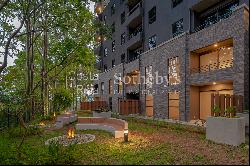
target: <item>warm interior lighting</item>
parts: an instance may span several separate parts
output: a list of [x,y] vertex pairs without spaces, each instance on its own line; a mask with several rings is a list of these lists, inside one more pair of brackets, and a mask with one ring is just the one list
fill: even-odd
[[214,47],[218,47],[218,44],[214,44]]
[[45,126],[45,123],[44,122],[40,122],[39,125],[41,126]]
[[69,139],[76,137],[75,136],[75,132],[74,128],[69,128],[68,131],[68,135],[67,135]]
[[228,50],[231,50],[230,46],[229,48],[228,46]]
[[216,82],[213,82],[213,85],[216,85]]
[[96,6],[95,11],[97,14],[101,14],[103,12],[103,8],[101,4],[99,2]]
[[53,116],[56,117],[56,113],[54,111]]

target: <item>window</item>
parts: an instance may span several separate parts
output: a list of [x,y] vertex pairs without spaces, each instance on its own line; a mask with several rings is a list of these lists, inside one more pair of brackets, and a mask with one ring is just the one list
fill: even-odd
[[104,72],[108,71],[107,70],[107,65],[104,65]]
[[112,52],[116,51],[115,50],[115,39],[112,43]]
[[153,87],[153,70],[151,65],[146,67],[145,68],[145,89],[149,90],[150,89]]
[[172,7],[174,8],[175,7],[183,1],[184,0],[172,0]]
[[112,95],[113,93],[113,83],[111,78],[109,81],[109,94]]
[[151,24],[156,21],[156,7],[153,7],[148,13],[149,24]]
[[183,19],[180,19],[180,20],[176,22],[173,24],[172,25],[172,31],[173,37],[174,37],[184,32],[183,29]]
[[101,95],[105,94],[104,93],[104,82],[101,82]]
[[117,88],[118,94],[121,94],[123,90],[123,85],[122,81],[121,76],[119,76],[118,85],[117,83]]
[[115,14],[115,5],[114,3],[111,7],[111,15]]
[[208,53],[202,54],[200,57],[200,72],[205,72],[222,69],[232,67],[233,65],[233,47],[231,46],[229,47],[222,47],[216,50],[212,51]]
[[113,59],[112,62],[112,68],[115,67],[115,59]]
[[125,21],[125,13],[124,11],[121,15],[121,23],[122,25]]
[[121,44],[122,46],[125,42],[125,40],[126,36],[124,32],[121,36]]
[[111,30],[113,34],[115,31],[115,23],[113,23],[111,27]]
[[103,18],[104,24],[106,24],[106,22],[107,16],[105,14]]
[[97,94],[98,92],[98,84],[95,84],[94,87],[94,93]]
[[168,95],[168,118],[170,119],[179,120],[179,92],[169,92]]
[[108,55],[108,48],[104,48],[104,57],[107,57]]
[[153,36],[149,38],[149,44],[148,42],[149,46],[149,49],[151,49],[155,47],[156,47],[156,35]]
[[122,54],[121,57],[121,63],[124,63],[125,61],[125,54]]
[[176,57],[168,59],[168,85],[176,85],[180,83],[180,68],[179,57]]

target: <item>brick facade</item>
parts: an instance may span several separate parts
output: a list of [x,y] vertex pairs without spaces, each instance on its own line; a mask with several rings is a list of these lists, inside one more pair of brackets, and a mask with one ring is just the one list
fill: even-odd
[[[180,120],[185,121],[189,121],[190,101],[190,85],[209,83],[216,81],[232,81],[234,94],[239,95],[244,95],[244,105],[245,109],[249,109],[249,31],[249,10],[246,4],[238,7],[230,17],[202,30],[195,33],[185,33],[161,44],[155,48],[142,54],[139,59],[136,60],[127,64],[121,64],[113,68],[106,72],[100,74],[98,83],[100,88],[101,87],[100,83],[105,82],[105,88],[104,95],[101,95],[101,99],[109,101],[109,97],[112,97],[108,93],[108,83],[110,79],[114,79],[114,73],[122,73],[122,77],[134,70],[140,70],[140,75],[145,77],[145,68],[151,65],[153,69],[153,72],[158,71],[159,75],[166,76],[168,75],[168,59],[174,57],[178,56],[180,61],[180,74],[181,84],[168,86],[166,81],[158,85],[154,83],[151,92],[153,92],[154,112],[154,118],[168,118],[168,92],[179,91],[179,110]],[[208,46],[218,42],[226,40],[227,39],[233,39],[233,67],[204,73],[190,74],[190,66],[189,64],[191,52]],[[112,95],[113,111],[118,111],[118,97],[124,97],[127,92],[140,91],[141,112],[145,115],[145,94],[142,94],[142,90],[145,90],[145,85],[141,84],[133,87],[125,88],[123,94],[116,94]]]

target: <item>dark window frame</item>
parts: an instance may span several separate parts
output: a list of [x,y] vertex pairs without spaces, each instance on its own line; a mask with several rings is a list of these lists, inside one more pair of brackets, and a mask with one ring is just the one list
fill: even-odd
[[112,43],[112,52],[115,52],[115,40],[113,40]]
[[[158,36],[154,35],[150,37],[148,41],[148,46],[150,50],[156,47],[157,45],[157,40],[156,42],[157,38],[157,37]],[[153,40],[151,39],[154,39],[154,43],[152,44],[149,43],[153,41]],[[152,46],[151,47],[151,45],[152,45]]]
[[[177,36],[183,33],[184,31],[184,19],[182,18],[172,24],[172,33],[173,37]],[[181,23],[181,28],[178,28],[178,23]]]
[[115,10],[116,6],[114,2],[111,7],[111,16],[115,14]]
[[183,2],[183,0],[172,0],[172,8],[174,8],[179,5],[179,4]]
[[108,48],[106,48],[108,47],[104,48],[104,57],[107,57],[108,55]]
[[111,25],[111,29],[112,33],[115,33],[116,29],[115,28],[115,22]]
[[125,44],[126,40],[126,36],[125,31],[122,35],[121,33],[121,45]]
[[125,11],[121,13],[121,18],[120,16],[121,21],[121,25],[122,24],[125,22],[126,18]]
[[156,11],[156,6],[155,6],[149,10],[148,13],[148,22],[149,24],[153,24],[156,20],[156,14],[157,16]]

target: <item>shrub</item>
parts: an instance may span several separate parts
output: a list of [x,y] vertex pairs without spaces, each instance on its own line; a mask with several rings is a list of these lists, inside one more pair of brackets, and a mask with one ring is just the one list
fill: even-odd
[[217,105],[216,104],[214,108],[212,108],[212,113],[213,111],[214,116],[218,116],[221,111],[219,106]]
[[54,111],[59,112],[60,112],[71,106],[72,101],[73,103],[73,98],[69,90],[63,89],[57,89],[54,94],[54,95],[53,101]]

